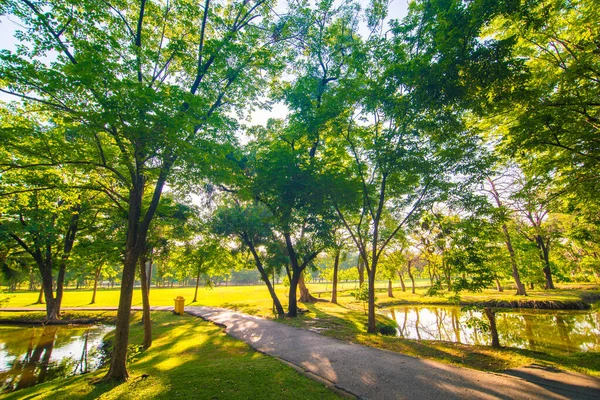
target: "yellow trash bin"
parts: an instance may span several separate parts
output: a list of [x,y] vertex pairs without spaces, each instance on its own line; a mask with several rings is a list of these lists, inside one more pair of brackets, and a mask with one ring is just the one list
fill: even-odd
[[181,296],[179,296],[173,300],[175,301],[174,308],[174,313],[176,314],[183,315],[184,313],[184,303],[185,299]]

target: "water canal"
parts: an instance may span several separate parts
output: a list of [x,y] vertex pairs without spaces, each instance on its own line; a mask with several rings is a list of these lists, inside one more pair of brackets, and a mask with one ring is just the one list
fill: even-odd
[[[497,313],[496,318],[501,346],[534,350],[554,354],[570,354],[578,352],[600,351],[600,311],[548,310],[516,309]],[[397,336],[408,339],[425,340],[436,340],[475,345],[488,345],[492,342],[489,333],[480,331],[469,326],[468,320],[472,317],[486,319],[479,311],[463,311],[457,306],[403,306],[380,309],[380,313],[397,322]]]
[[100,350],[104,335],[115,328],[107,325],[85,326],[66,326],[50,325],[34,327],[10,326],[0,326],[0,384],[3,391],[10,391],[32,386],[48,380],[90,372],[98,368],[101,364],[103,356]]

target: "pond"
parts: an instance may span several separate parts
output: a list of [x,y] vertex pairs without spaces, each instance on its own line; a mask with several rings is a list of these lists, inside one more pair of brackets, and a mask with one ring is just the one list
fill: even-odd
[[[600,313],[592,311],[546,310],[519,309],[509,311],[497,312],[496,319],[501,346],[534,350],[554,354],[570,354],[578,352],[600,351]],[[491,335],[468,326],[467,321],[474,316],[487,321],[481,312],[473,311],[462,311],[460,306],[403,306],[390,308],[380,309],[380,313],[397,322],[397,336],[408,339],[425,340],[437,340],[476,345],[491,345]]]
[[48,380],[90,372],[98,368],[102,360],[102,354],[100,349],[104,335],[115,328],[107,325],[85,326],[66,326],[50,325],[37,327],[0,326],[0,384],[3,391],[10,391],[32,386]]

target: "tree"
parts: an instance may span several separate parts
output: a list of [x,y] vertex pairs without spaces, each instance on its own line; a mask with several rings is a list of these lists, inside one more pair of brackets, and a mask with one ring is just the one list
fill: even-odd
[[[13,183],[12,189],[5,188],[2,204],[2,210],[0,220],[0,236],[3,241],[11,240],[30,256],[40,272],[46,305],[46,317],[48,321],[55,321],[59,319],[67,266],[79,227],[82,210],[90,209],[75,192],[63,191],[38,191],[36,187],[25,185],[18,190]],[[55,281],[54,274],[57,270],[57,276]],[[56,283],[56,293],[53,292]]]
[[[235,202],[217,209],[212,222],[212,229],[216,234],[226,236],[235,237],[239,240],[241,245],[247,247],[252,256],[263,281],[267,287],[278,315],[283,317],[284,313],[283,308],[270,281],[268,266],[265,266],[265,256],[260,253],[260,247],[267,246],[274,240],[271,224],[272,217],[267,209],[262,204],[248,204],[244,206]],[[271,260],[281,258],[271,254]],[[276,246],[270,250],[277,250]]]
[[[248,102],[258,94],[260,81],[268,77],[273,46],[282,40],[274,36],[269,3],[265,0],[231,2],[223,5],[206,0],[201,8],[187,1],[153,3],[142,0],[129,3],[43,1],[8,2],[2,9],[19,19],[28,33],[20,37],[30,43],[31,51],[23,47],[13,53],[4,51],[0,57],[2,91],[22,99],[33,110],[42,110],[52,122],[67,127],[93,146],[95,150],[64,159],[58,151],[48,155],[46,163],[54,165],[73,163],[87,168],[98,168],[108,179],[119,182],[120,188],[116,193],[108,184],[102,189],[127,213],[128,223],[121,291],[112,362],[105,380],[127,379],[126,358],[132,290],[139,258],[146,247],[146,239],[165,184],[176,167],[194,162],[197,171],[212,163],[207,159],[217,144],[226,140],[224,133],[234,122],[225,112]],[[40,62],[35,59],[54,53],[56,59]],[[149,203],[144,203],[144,192],[151,192]]]
[[206,236],[200,238],[196,244],[190,243],[185,246],[184,261],[188,264],[195,275],[195,292],[192,302],[196,302],[201,275],[211,276],[216,275],[224,269],[230,267],[227,256],[226,250],[222,247],[220,242],[214,238]]
[[337,304],[337,287],[339,279],[339,273],[340,257],[345,258],[345,254],[342,255],[343,248],[347,246],[348,238],[343,234],[342,229],[336,229],[334,233],[335,237],[333,243],[334,259],[332,269],[332,274],[331,278],[332,282],[332,293],[331,302]]
[[[361,95],[359,115],[372,121],[368,126],[351,123],[339,134],[345,139],[341,141],[353,163],[350,174],[346,174],[354,189],[345,192],[358,191],[360,199],[349,206],[337,205],[337,210],[359,251],[366,268],[369,281],[369,332],[375,332],[374,286],[378,262],[388,244],[426,205],[447,196],[453,186],[451,176],[460,174],[465,185],[484,168],[479,156],[478,138],[463,125],[460,115],[447,103],[424,101],[421,97],[428,84],[422,78],[427,75],[436,51],[435,47],[420,47],[419,38],[410,37],[415,32],[408,26],[396,29],[392,40],[381,37],[373,38],[367,45],[366,59],[361,59],[360,66],[371,66],[362,71],[365,89]],[[340,200],[339,191],[334,196]]]
[[498,18],[490,27],[490,35],[502,40],[512,38],[513,46],[507,57],[522,63],[519,83],[494,105],[495,126],[499,128],[501,149],[508,155],[526,160],[531,173],[539,175],[550,174],[555,185],[559,190],[569,192],[572,201],[577,203],[598,202],[596,187],[600,179],[598,164],[600,157],[600,147],[597,140],[599,129],[600,105],[597,100],[599,96],[600,63],[598,22],[600,15],[596,2],[589,0],[550,0],[529,3],[518,12]]
[[515,282],[517,289],[517,295],[527,296],[526,290],[521,281],[514,248],[512,242],[510,233],[507,225],[507,221],[510,217],[510,210],[507,209],[502,198],[502,196],[498,188],[499,185],[505,185],[505,183],[501,181],[501,177],[498,179],[493,179],[488,176],[487,180],[489,187],[487,191],[491,194],[492,198],[496,205],[500,222],[505,245],[509,254],[510,263],[512,271],[512,276]]
[[518,183],[520,184],[519,191],[514,194],[515,207],[519,215],[519,220],[518,229],[521,235],[529,241],[537,246],[539,253],[539,258],[542,263],[546,289],[554,289],[550,259],[550,251],[551,245],[556,239],[557,233],[557,227],[549,216],[550,211],[556,201],[555,197],[547,194],[548,180],[544,177],[530,177],[522,176]]

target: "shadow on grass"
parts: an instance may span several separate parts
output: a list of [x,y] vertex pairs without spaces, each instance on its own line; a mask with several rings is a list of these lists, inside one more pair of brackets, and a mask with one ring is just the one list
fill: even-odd
[[[152,347],[135,355],[128,365],[130,380],[119,384],[107,383],[94,383],[103,377],[108,369],[64,380],[50,381],[35,387],[8,394],[8,399],[38,398],[105,399],[171,398],[218,398],[237,399],[260,398],[315,398],[332,399],[337,397],[320,384],[299,375],[296,371],[274,359],[253,351],[248,345],[224,334],[221,328],[192,316],[175,316],[165,312],[152,314],[154,343]],[[130,343],[142,343],[143,327],[134,321],[130,333]]]

